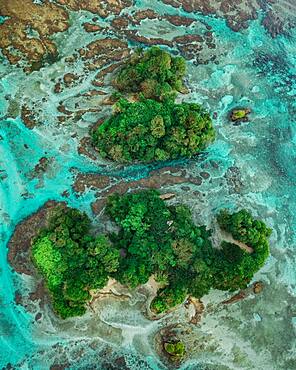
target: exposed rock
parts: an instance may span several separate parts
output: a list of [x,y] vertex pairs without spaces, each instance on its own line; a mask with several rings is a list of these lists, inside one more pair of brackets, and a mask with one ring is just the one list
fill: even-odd
[[[123,62],[125,58],[129,56],[130,51],[126,42],[113,38],[106,38],[93,41],[85,47],[80,49],[79,52],[81,58],[85,63],[85,67],[89,70],[94,70],[103,68],[115,62]],[[94,85],[99,86],[103,85],[97,85],[93,83]]]
[[205,308],[203,303],[200,300],[193,297],[189,297],[186,302],[185,305],[186,308],[190,308],[191,304],[194,308],[194,315],[191,317],[189,322],[194,325],[196,325],[200,322],[202,314],[203,313]]
[[73,188],[75,192],[80,193],[85,192],[87,188],[94,189],[103,189],[110,185],[110,178],[107,176],[105,176],[97,174],[80,174],[82,173],[78,174],[73,185]]
[[107,94],[106,92],[101,90],[97,90],[93,89],[94,90],[89,90],[89,91],[85,93],[80,95],[80,96],[89,97],[94,96],[98,96],[98,95],[102,96]]
[[63,191],[61,194],[64,198],[68,198],[70,195],[69,191],[67,190]]
[[40,178],[47,170],[49,166],[54,160],[54,158],[52,157],[41,157],[36,165],[35,164],[34,170],[30,171],[27,175],[28,178],[31,179],[36,178]]
[[66,109],[68,108],[64,107],[66,106],[61,103],[63,102],[60,102],[59,107],[58,105],[57,109],[59,112],[69,116],[70,114],[71,116],[72,112]]
[[63,88],[62,90],[62,86],[60,82],[57,82],[54,87],[54,93],[57,94],[61,92],[62,92]]
[[163,3],[166,4],[170,5],[176,8],[179,8],[181,5],[179,1],[177,0],[162,0]]
[[[129,181],[121,181],[98,193],[99,198],[92,205],[92,209],[95,214],[100,213],[104,207],[106,202],[106,198],[111,194],[115,193],[124,194],[126,191],[134,189],[134,190],[145,189],[159,189],[168,186],[172,186],[177,184],[190,183],[197,185],[201,184],[202,179],[198,177],[189,176],[189,177],[174,175],[172,173],[168,172],[168,168],[163,168],[163,169],[151,171],[148,177],[139,180]],[[179,170],[174,169],[175,172],[178,172]]]
[[[0,26],[0,47],[3,53],[12,64],[19,64],[20,61],[25,61],[32,67],[26,71],[38,69],[42,66],[44,61],[56,58],[57,54],[56,44],[49,37],[58,32],[62,32],[68,29],[69,25],[69,17],[67,12],[61,7],[51,2],[45,2],[41,5],[37,4],[30,0],[10,0],[1,2],[1,15],[8,17]],[[35,31],[40,36],[32,36],[32,31]]]
[[144,10],[140,10],[133,14],[133,16],[131,20],[133,24],[138,25],[140,24],[142,20],[149,19],[158,19],[159,17],[158,13],[151,9],[148,9]]
[[226,300],[221,303],[226,304],[231,304],[239,301],[247,297],[246,293],[244,291],[240,291],[240,292],[236,294],[229,299]]
[[160,197],[160,199],[165,200],[169,200],[175,197],[175,193],[164,193],[166,194],[161,194]]
[[91,12],[105,18],[110,15],[118,15],[123,9],[132,5],[133,1],[131,0],[103,0],[105,1],[99,0],[91,0],[93,1],[85,0],[56,0],[57,3],[67,6],[70,9],[75,11],[84,10]]
[[205,172],[200,172],[200,176],[205,179],[207,179],[211,176],[210,175],[209,173],[204,171]]
[[44,304],[44,298],[46,290],[44,285],[44,281],[42,279],[42,281],[38,283],[34,291],[29,294],[29,299],[32,301],[39,301],[41,304],[42,307]]
[[217,57],[212,50],[216,48],[215,41],[212,33],[207,31],[203,34],[186,34],[182,36],[178,36],[173,39],[173,41],[183,57],[188,60],[192,60],[196,64],[206,64],[210,61],[215,61]]
[[42,317],[42,313],[40,312],[38,312],[35,316],[35,321],[39,321]]
[[50,370],[64,370],[68,369],[70,364],[68,363],[64,363],[66,364],[55,364],[50,366]]
[[122,62],[119,62],[112,64],[109,66],[101,69],[95,77],[95,80],[91,83],[95,86],[104,86],[104,80],[106,76],[107,75],[111,73],[118,68],[123,64]]
[[[79,54],[81,55],[83,60],[84,60],[99,56],[100,58],[104,55],[108,56],[108,58],[114,56],[116,51],[122,51],[122,53],[126,52],[128,50],[128,46],[127,43],[118,39],[112,38],[106,38],[104,39],[99,39],[92,42],[85,47],[79,50]],[[115,60],[117,60],[112,58],[108,61],[110,62]]]
[[264,286],[263,282],[259,281],[257,283],[256,281],[253,285],[253,291],[256,295],[257,294],[261,293],[264,287]]
[[72,73],[68,73],[63,76],[63,80],[66,86],[69,87],[74,81],[78,79],[78,75],[77,77],[76,75]]
[[195,19],[183,16],[175,15],[164,15],[162,18],[166,19],[169,22],[174,25],[179,26],[190,26],[195,20]]
[[187,34],[189,35],[177,36],[172,40],[178,44],[186,44],[194,42],[199,43],[203,42],[204,40],[202,36],[195,34]]
[[38,123],[33,112],[25,105],[23,105],[21,109],[21,117],[23,121],[27,128],[31,129],[35,127]]
[[198,185],[198,186],[202,184],[202,178],[197,176],[195,177],[190,177],[188,182],[189,182],[193,184]]
[[188,186],[181,186],[181,190],[186,191],[186,192],[191,190],[192,189]]
[[89,137],[85,137],[81,139],[80,144],[78,148],[78,153],[87,157],[93,160],[96,160],[98,155],[93,148],[91,138]]
[[86,32],[97,32],[103,29],[104,28],[99,25],[95,24],[94,24],[87,22],[82,24],[84,25],[83,26]]
[[166,45],[171,47],[173,46],[173,42],[165,39],[159,38],[148,38],[144,36],[139,34],[137,30],[125,30],[125,34],[128,39],[134,41],[142,43],[146,45],[151,45],[149,46],[156,45]]
[[113,19],[111,23],[112,27],[113,27],[120,30],[125,29],[128,27],[129,22],[127,18],[122,16],[121,16]]
[[129,370],[129,367],[127,366],[126,361],[124,357],[125,356],[122,356],[115,359],[114,363],[117,368],[121,370]]
[[14,299],[16,304],[19,305],[23,305],[23,297],[19,291],[16,291],[15,293],[15,297]]
[[225,19],[227,24],[231,29],[235,31],[239,31],[243,29],[248,27],[248,21],[255,19],[258,17],[257,11],[261,8],[256,0],[243,0],[239,2],[235,0],[162,0],[164,3],[169,4],[175,7],[181,7],[187,12],[200,12],[206,15],[213,14],[217,16]]

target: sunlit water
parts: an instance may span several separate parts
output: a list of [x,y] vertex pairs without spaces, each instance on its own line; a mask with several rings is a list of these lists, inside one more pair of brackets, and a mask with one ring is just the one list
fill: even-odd
[[[218,304],[229,295],[215,291],[203,299],[207,307],[200,325],[187,327],[183,307],[157,323],[148,320],[141,314],[141,303],[146,298],[136,292],[130,301],[120,301],[109,298],[100,303],[95,315],[88,312],[83,318],[63,322],[55,318],[47,307],[42,323],[36,323],[33,315],[14,302],[15,291],[27,292],[34,284],[34,279],[13,273],[7,262],[7,243],[17,223],[35,211],[49,199],[65,200],[61,194],[67,189],[70,193],[68,204],[85,210],[91,215],[90,203],[95,198],[92,192],[78,198],[72,193],[73,167],[82,172],[95,172],[119,175],[130,180],[145,177],[152,166],[133,166],[123,169],[109,165],[105,167],[103,162],[94,163],[77,154],[77,142],[70,135],[76,132],[87,133],[89,123],[101,116],[89,117],[89,122],[79,121],[74,125],[57,124],[54,102],[67,98],[69,104],[78,91],[75,87],[56,97],[53,92],[51,78],[63,75],[67,68],[62,59],[55,64],[28,75],[4,62],[0,67],[0,136],[0,209],[1,221],[0,226],[2,245],[0,252],[1,275],[0,290],[0,365],[12,364],[21,369],[47,369],[52,363],[69,364],[71,369],[102,369],[101,360],[124,354],[131,369],[163,369],[154,348],[153,335],[165,324],[181,323],[189,332],[184,334],[190,353],[190,359],[183,365],[183,369],[295,369],[295,296],[296,276],[295,259],[296,237],[296,138],[295,105],[296,81],[295,76],[296,34],[294,29],[290,38],[279,36],[273,40],[261,26],[259,20],[251,22],[248,29],[240,33],[231,32],[223,20],[191,14],[197,21],[205,21],[213,27],[217,42],[219,64],[195,65],[189,62],[187,84],[191,93],[179,99],[202,102],[211,112],[218,112],[214,122],[218,137],[205,156],[200,159],[181,162],[194,176],[202,169],[211,174],[211,180],[187,192],[176,186],[177,200],[189,205],[193,211],[195,220],[209,225],[217,210],[224,207],[249,209],[274,229],[271,239],[271,254],[265,266],[253,279],[265,281],[265,288],[261,294],[229,306]],[[62,57],[70,55],[77,40],[84,46],[95,36],[83,33],[78,25],[93,18],[89,12],[73,15],[73,24],[66,34],[57,36]],[[34,100],[41,105],[43,123],[33,130],[26,129],[19,116],[18,108],[25,99]],[[144,36],[172,38],[185,32],[181,29],[166,23],[166,35],[154,21],[146,20],[139,28]],[[251,108],[250,122],[235,127],[228,121],[227,114],[234,106],[246,106]],[[29,174],[42,156],[54,157],[47,173],[40,179],[30,179]],[[240,174],[240,187],[236,190],[223,176],[232,165],[238,167]],[[178,13],[171,7],[157,4],[161,13]],[[92,75],[79,86],[79,91],[88,90]],[[137,8],[152,7],[151,2],[137,2]],[[192,33],[197,33],[202,24],[198,22],[190,29]],[[78,62],[76,68],[79,75],[82,67]],[[215,161],[220,167],[212,166]]]

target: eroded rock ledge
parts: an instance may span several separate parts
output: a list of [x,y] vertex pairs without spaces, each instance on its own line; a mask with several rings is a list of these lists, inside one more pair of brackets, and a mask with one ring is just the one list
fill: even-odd
[[73,185],[73,190],[77,193],[77,197],[89,189],[93,190],[97,190],[96,195],[96,199],[92,204],[92,211],[97,215],[102,211],[106,203],[106,200],[109,195],[115,193],[123,194],[129,190],[134,191],[142,189],[157,189],[164,188],[164,192],[167,192],[169,187],[179,184],[191,184],[197,186],[201,186],[202,182],[208,180],[198,175],[194,176],[187,174],[185,169],[178,167],[164,167],[160,169],[150,171],[147,177],[137,180],[127,181],[115,176],[109,177],[93,173],[83,174],[80,173],[76,175]]

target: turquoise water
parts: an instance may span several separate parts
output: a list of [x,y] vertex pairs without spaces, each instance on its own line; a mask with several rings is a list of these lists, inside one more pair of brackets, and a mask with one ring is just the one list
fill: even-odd
[[[190,205],[197,222],[210,223],[216,211],[223,207],[236,208],[245,207],[264,220],[274,229],[271,239],[271,255],[266,265],[253,279],[265,282],[263,294],[230,306],[222,306],[218,303],[230,295],[215,291],[204,298],[206,309],[201,325],[188,327],[182,308],[158,322],[149,322],[141,313],[142,296],[135,292],[130,302],[116,302],[110,298],[99,303],[95,316],[89,313],[83,318],[61,322],[46,308],[41,324],[34,321],[34,306],[29,311],[14,302],[15,290],[25,294],[34,288],[34,279],[13,272],[7,262],[7,243],[16,225],[50,199],[65,200],[72,206],[86,210],[92,216],[90,204],[96,195],[92,191],[77,199],[71,188],[75,172],[92,172],[120,176],[125,179],[137,179],[147,176],[149,170],[162,166],[146,166],[116,167],[99,160],[95,163],[77,154],[77,139],[70,136],[77,131],[79,138],[87,134],[88,127],[101,113],[70,124],[57,124],[56,102],[64,99],[70,108],[75,103],[77,92],[87,91],[93,75],[88,76],[77,88],[68,89],[58,97],[52,92],[53,80],[70,70],[62,58],[55,64],[28,75],[4,61],[0,67],[0,180],[0,231],[2,246],[0,253],[0,365],[4,367],[8,362],[20,369],[48,369],[52,363],[65,364],[71,369],[101,369],[106,358],[116,358],[124,354],[131,369],[164,369],[153,347],[153,336],[164,325],[180,323],[190,332],[183,335],[190,349],[190,357],[182,369],[295,369],[295,299],[296,271],[295,267],[296,229],[296,124],[295,120],[296,70],[296,31],[291,29],[291,37],[279,36],[273,40],[260,24],[260,20],[252,21],[248,29],[238,33],[231,31],[222,19],[195,14],[189,14],[197,20],[186,32],[198,33],[204,27],[201,22],[206,22],[213,27],[217,47],[214,51],[218,56],[218,64],[195,65],[189,62],[187,82],[190,92],[184,99],[203,103],[210,111],[218,113],[214,122],[218,139],[200,159],[168,163],[173,166],[182,165],[193,177],[203,169],[210,173],[211,180],[187,191],[175,185],[176,199]],[[83,11],[80,15],[73,14],[72,26],[66,33],[56,36],[62,57],[70,55],[78,39],[81,46],[100,36],[83,33],[79,25],[94,16]],[[40,108],[39,125],[32,130],[26,128],[20,118],[19,109],[23,102],[33,102]],[[241,105],[251,107],[250,122],[235,127],[227,121],[227,114],[232,108]],[[187,14],[154,1],[137,1],[135,9],[157,6],[158,13]],[[30,173],[43,155],[52,159],[46,173],[38,179],[31,178]],[[166,37],[153,20],[147,20],[139,26],[140,34]],[[232,166],[238,167],[240,185],[236,188],[227,177]],[[167,31],[184,34],[185,30],[166,23]],[[77,73],[83,73],[83,65],[78,61],[74,68]],[[62,194],[67,189],[70,197],[65,199]]]

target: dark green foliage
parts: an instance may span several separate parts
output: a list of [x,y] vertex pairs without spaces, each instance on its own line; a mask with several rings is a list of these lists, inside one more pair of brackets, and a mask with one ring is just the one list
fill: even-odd
[[[112,237],[113,243],[123,252],[119,267],[114,277],[122,283],[133,287],[146,282],[153,273],[158,280],[166,282],[166,286],[158,292],[157,297],[152,301],[151,308],[155,313],[160,313],[174,306],[183,302],[187,294],[199,298],[208,293],[211,288],[227,290],[233,290],[245,287],[264,262],[268,254],[268,245],[267,238],[271,233],[263,222],[255,220],[245,211],[241,211],[232,215],[224,212],[217,217],[222,228],[231,233],[239,240],[254,248],[254,253],[250,254],[233,244],[222,242],[221,249],[214,249],[209,239],[210,233],[203,227],[198,227],[193,223],[190,210],[182,205],[168,206],[160,199],[158,191],[150,190],[121,196],[115,194],[109,198],[106,210],[112,220],[116,222],[119,227],[119,233]],[[236,237],[245,234],[244,230],[246,222],[250,228],[247,233],[248,237]]]
[[239,263],[248,253],[240,248],[238,248],[236,244],[230,243],[223,241],[221,244],[223,254],[226,260],[230,262],[231,263]]
[[101,235],[95,238],[89,234],[90,222],[86,214],[82,213],[75,209],[66,208],[58,208],[54,212],[50,220],[48,228],[40,232],[33,242],[32,249],[32,260],[44,278],[48,289],[51,295],[55,312],[63,318],[79,315],[82,315],[85,311],[85,304],[90,298],[90,290],[104,287],[108,279],[108,275],[116,270],[118,266],[119,253],[105,236]]
[[174,104],[177,91],[183,91],[183,80],[186,68],[184,59],[180,57],[174,57],[157,47],[153,47],[146,51],[139,49],[134,53],[127,64],[121,69],[114,82],[115,86],[122,92],[131,92],[138,93],[134,103],[124,99],[119,99],[120,94],[114,93],[111,98],[116,102],[113,115],[92,132],[93,143],[103,157],[120,163],[138,161],[144,162],[161,161],[183,157],[191,157],[203,150],[214,138],[214,132],[210,116],[200,105],[192,103]]
[[172,101],[158,102],[154,100],[142,98],[140,101],[132,103],[121,98],[116,104],[114,113],[110,118],[103,122],[93,134],[93,138],[94,144],[102,156],[118,162],[123,162],[138,161],[147,162],[172,159],[183,157],[190,157],[202,151],[214,138],[214,132],[210,116],[199,104],[189,103],[176,104]]
[[172,287],[172,288],[169,286],[159,291],[157,295],[153,300],[151,303],[150,307],[153,312],[157,313],[161,313],[165,311],[169,308],[173,307],[184,302],[185,298],[186,298],[187,292],[184,288],[176,287]]
[[225,210],[217,216],[217,220],[221,228],[232,235],[234,239],[244,243],[249,247],[253,248],[254,252],[250,254],[238,248],[234,245],[229,243],[222,243],[221,258],[217,274],[217,278],[214,283],[214,287],[218,289],[229,290],[235,290],[241,288],[245,288],[252,278],[255,273],[262,267],[269,254],[269,247],[268,238],[271,234],[272,230],[265,225],[262,221],[254,219],[250,213],[244,210],[231,214]]
[[175,98],[177,91],[182,91],[183,87],[183,80],[186,70],[185,60],[181,57],[173,57],[168,53],[157,47],[153,47],[145,51],[139,49],[133,54],[129,61],[120,71],[114,81],[114,85],[121,91],[126,92],[142,92],[146,98],[150,98],[162,101],[168,98]]
[[85,313],[85,303],[91,298],[89,290],[102,288],[107,282],[109,276],[130,287],[134,288],[147,282],[151,275],[164,284],[151,304],[151,309],[156,313],[160,313],[183,302],[188,294],[198,298],[206,294],[213,288],[232,291],[246,286],[265,261],[269,252],[268,238],[271,232],[262,221],[255,220],[247,211],[243,210],[233,214],[223,211],[218,216],[218,222],[221,228],[232,235],[234,239],[242,242],[253,249],[253,253],[249,253],[232,243],[222,242],[220,250],[213,248],[209,239],[210,233],[204,226],[198,227],[193,223],[190,210],[185,205],[168,206],[155,189],[122,195],[114,194],[108,198],[106,212],[118,227],[118,232],[110,234],[108,239],[103,234],[95,237],[89,233],[90,222],[87,216],[75,209],[63,208],[56,209],[51,218],[48,227],[40,232],[33,242],[32,249],[32,260],[44,278],[52,298],[54,310],[63,318],[79,315]]
[[180,341],[173,343],[164,343],[164,349],[166,353],[170,355],[171,360],[175,361],[179,361],[185,356],[186,350],[184,343]]
[[169,266],[174,266],[176,262],[175,254],[171,245],[171,234],[169,231],[169,222],[171,219],[171,215],[163,200],[160,199],[158,192],[152,190],[150,191],[144,191],[134,194],[128,194],[121,196],[116,194],[109,197],[106,210],[111,219],[117,223],[120,228],[118,235],[113,235],[112,241],[121,249],[124,251],[125,257],[121,259],[119,268],[116,274],[116,278],[124,284],[134,287],[140,284],[147,282],[152,273],[156,273],[160,271],[166,271]]
[[217,219],[219,224],[221,228],[228,232],[232,234],[233,238],[247,244],[252,247],[256,248],[256,245],[259,245],[271,235],[271,229],[267,228],[265,224],[261,221],[254,219],[250,213],[245,210],[242,210],[234,214],[230,214],[225,210],[218,215]]

